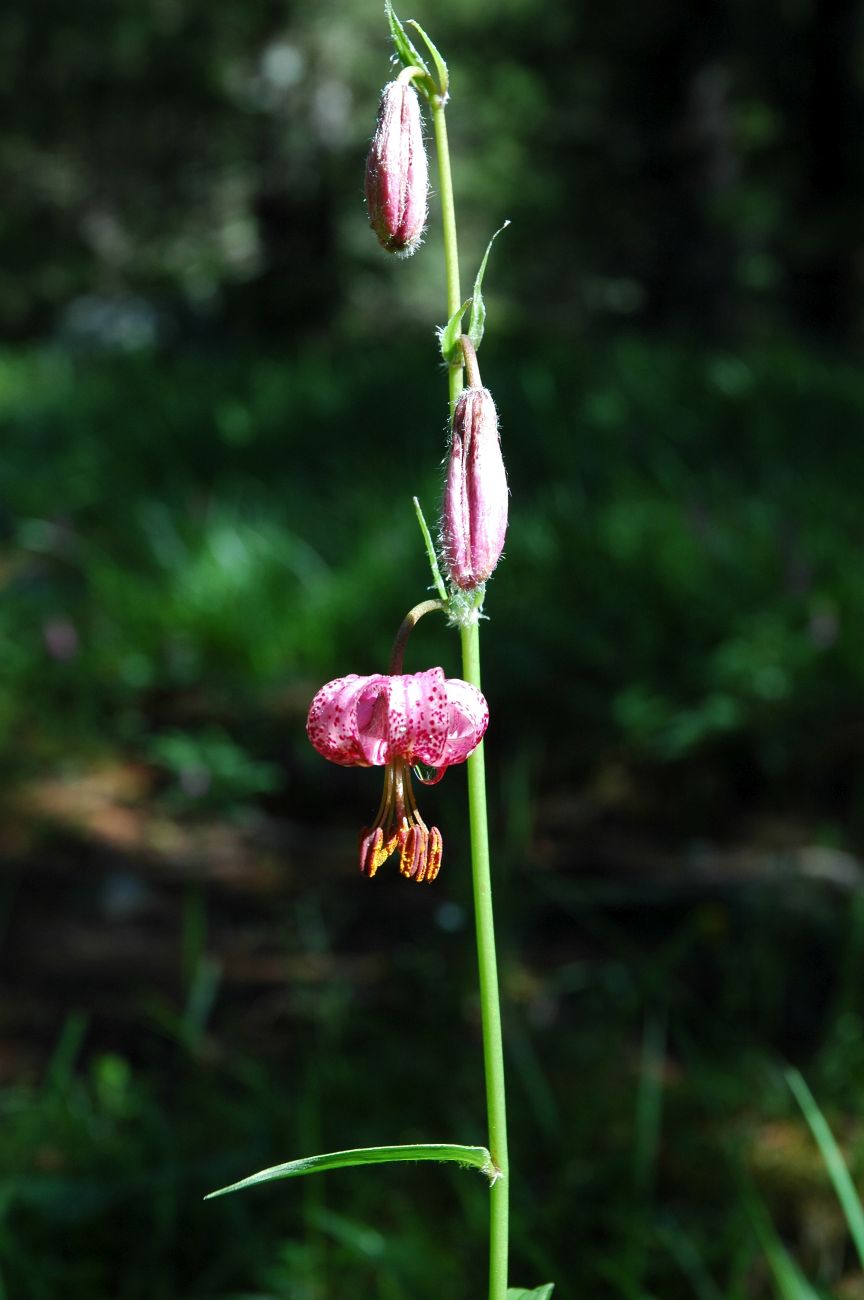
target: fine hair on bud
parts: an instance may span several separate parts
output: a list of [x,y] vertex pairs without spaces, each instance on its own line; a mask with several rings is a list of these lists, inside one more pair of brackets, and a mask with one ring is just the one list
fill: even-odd
[[491,394],[485,387],[470,387],[461,393],[455,406],[444,490],[442,516],[442,541],[443,555],[452,583],[463,591],[476,588],[492,574],[502,553],[508,522],[508,489],[498,430],[497,412]]
[[427,220],[428,186],[428,168],[419,98],[409,79],[399,79],[388,84],[382,92],[376,127],[367,158],[365,178],[365,194],[370,224],[383,248],[400,256],[410,256],[419,245]]

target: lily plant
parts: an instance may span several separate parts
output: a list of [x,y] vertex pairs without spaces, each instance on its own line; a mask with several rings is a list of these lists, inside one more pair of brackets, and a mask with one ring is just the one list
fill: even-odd
[[[508,1286],[509,1169],[502,1032],[487,819],[483,738],[491,715],[480,685],[480,623],[488,581],[501,558],[507,529],[509,495],[494,400],[481,381],[477,353],[483,338],[486,312],[481,289],[494,233],[467,298],[462,297],[455,210],[445,111],[450,99],[449,71],[442,55],[417,22],[402,24],[387,1],[385,8],[399,74],[384,87],[366,166],[365,191],[369,222],[384,250],[403,258],[418,251],[427,224],[429,185],[422,110],[431,116],[437,159],[447,301],[447,320],[437,333],[447,373],[450,420],[438,555],[416,497],[414,502],[439,598],[416,603],[398,628],[387,674],[348,674],[322,686],[311,703],[307,724],[308,739],[324,758],[344,766],[384,766],[384,789],[377,815],[359,834],[360,872],[371,878],[397,852],[400,876],[417,883],[430,883],[438,877],[443,855],[442,833],[422,820],[412,784],[412,772],[425,785],[439,781],[449,766],[466,763],[470,838],[488,1133],[484,1145],[436,1142],[369,1147],[305,1157],[270,1167],[210,1194],[212,1198],[271,1181],[352,1165],[424,1160],[451,1161],[485,1175],[490,1193],[488,1300],[550,1300],[552,1283],[530,1289]],[[431,612],[442,612],[461,637],[462,678],[450,678],[437,666],[410,675],[402,672],[405,644],[419,620]]]

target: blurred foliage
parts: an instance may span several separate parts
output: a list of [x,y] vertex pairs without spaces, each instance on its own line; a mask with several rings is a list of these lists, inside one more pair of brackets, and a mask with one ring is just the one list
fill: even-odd
[[[484,672],[493,711],[490,779],[506,971],[515,1169],[514,1279],[558,1278],[558,1294],[744,1300],[775,1294],[766,1257],[791,1286],[787,1242],[819,1295],[861,1296],[842,1219],[776,1063],[778,1054],[802,1061],[856,1175],[861,1170],[862,1003],[861,885],[842,895],[781,870],[778,883],[700,884],[696,868],[671,886],[584,873],[582,832],[636,826],[638,846],[681,842],[697,867],[704,839],[747,842],[752,823],[779,813],[786,842],[864,846],[864,525],[862,517],[864,378],[841,358],[861,341],[861,0],[624,4],[438,0],[415,11],[449,59],[453,81],[451,128],[466,282],[505,217],[485,287],[491,318],[481,363],[499,406],[513,497],[507,559],[490,586]],[[325,676],[380,670],[399,619],[430,583],[410,496],[435,519],[446,413],[431,327],[443,317],[438,236],[396,275],[365,227],[361,169],[389,54],[380,4],[357,0],[115,3],[8,0],[0,13],[4,259],[0,280],[0,761],[5,802],[32,776],[125,759],[176,822],[210,818],[224,836],[266,810],[299,827],[301,865],[322,868],[321,827],[352,818],[373,785],[317,761],[302,742],[305,708]],[[22,1069],[3,1042],[0,1100],[0,1295],[13,1300],[312,1300],[476,1295],[485,1215],[483,1184],[458,1171],[385,1169],[202,1207],[203,1192],[275,1160],[356,1143],[482,1137],[467,875],[457,835],[448,842],[447,894],[370,907],[313,870],[251,926],[269,964],[272,936],[313,975],[236,991],[208,940],[205,884],[161,901],[130,865],[64,877],[48,834],[37,846],[84,950],[88,907],[118,946],[140,933],[176,966],[174,997],[141,964],[100,1024],[73,1012],[44,1073]],[[455,638],[428,619],[411,644],[408,667],[457,666]],[[2,938],[18,954],[39,939],[14,933],[16,891],[39,890],[24,865],[2,876]],[[335,952],[386,953],[386,978],[351,979]],[[25,1021],[39,1002],[13,968],[3,984]],[[462,799],[454,781],[429,799]]]
[[195,732],[181,731],[165,732],[154,737],[149,747],[149,756],[170,774],[173,782],[166,794],[168,805],[177,811],[198,809],[230,811],[233,802],[240,807],[255,798],[279,789],[281,782],[280,769],[274,764],[255,760],[221,728],[211,727]]
[[[388,1300],[473,1297],[482,1287],[486,1187],[473,1172],[425,1166],[347,1170],[204,1204],[202,1194],[249,1170],[326,1145],[478,1135],[483,1127],[477,1077],[478,1032],[469,944],[442,919],[427,942],[433,911],[409,908],[399,940],[390,939],[386,980],[371,986],[342,977],[337,961],[326,980],[311,984],[265,1049],[254,1030],[271,992],[225,990],[201,1026],[150,996],[127,1052],[99,1050],[102,1029],[73,1013],[39,1082],[24,1079],[0,1091],[0,1271],[6,1294],[28,1300],[62,1294],[70,1300],[250,1300],[320,1300],[353,1293]],[[506,964],[514,1183],[514,1276],[556,1276],[565,1295],[766,1300],[775,1294],[761,1249],[767,1212],[821,1295],[855,1295],[856,1262],[820,1156],[778,1068],[777,1052],[802,1053],[856,1176],[864,1158],[860,1123],[847,1121],[861,1087],[861,906],[811,883],[748,889],[707,905],[656,898],[633,925],[628,912],[556,882],[555,922],[542,915],[546,881],[510,860],[500,864],[518,883],[522,907],[509,911],[513,958]],[[345,922],[370,923],[354,888],[338,893],[311,878],[305,897],[280,903],[287,952],[306,954],[346,947]],[[404,989],[431,991],[406,1004]]]
[[[597,770],[606,760],[671,770],[691,784],[694,821],[712,810],[697,793],[707,768],[723,798],[760,799],[844,819],[856,843],[864,832],[864,780],[860,768],[864,576],[852,558],[864,544],[860,511],[848,484],[863,481],[864,384],[855,369],[790,347],[739,351],[698,350],[631,337],[574,351],[552,340],[533,351],[490,344],[484,372],[504,412],[503,435],[515,495],[507,558],[491,588],[487,678],[499,736],[528,752],[540,747],[562,780]],[[43,349],[0,358],[1,491],[16,508],[3,519],[0,720],[15,744],[12,777],[60,751],[74,732],[76,747],[125,745],[182,768],[175,742],[147,740],[152,731],[208,723],[245,731],[273,758],[274,721],[290,718],[293,735],[316,682],[333,673],[379,669],[406,605],[422,596],[430,580],[409,500],[416,491],[434,519],[442,399],[428,356],[408,345],[387,355],[400,386],[381,390],[371,352],[315,345],[290,364],[234,354],[220,359],[77,358]],[[426,624],[414,654],[456,668],[451,637]],[[264,791],[270,777],[221,750],[222,779]],[[402,393],[411,387],[413,416],[406,421]]]
[[[473,272],[490,234],[506,216],[514,220],[491,288],[515,329],[610,322],[649,323],[722,336],[793,323],[843,340],[860,334],[862,158],[857,145],[864,123],[859,74],[864,28],[859,0],[712,3],[698,7],[658,0],[634,14],[632,5],[511,0],[497,4],[438,0],[415,12],[451,62],[456,177],[466,269]],[[275,0],[265,5],[168,0],[153,4],[7,0],[0,18],[3,207],[0,223],[7,254],[0,276],[0,332],[24,338],[56,327],[64,336],[129,339],[197,333],[273,339],[338,324],[363,330],[439,314],[438,260],[425,256],[396,278],[365,228],[361,197],[363,160],[389,52],[378,0]]]

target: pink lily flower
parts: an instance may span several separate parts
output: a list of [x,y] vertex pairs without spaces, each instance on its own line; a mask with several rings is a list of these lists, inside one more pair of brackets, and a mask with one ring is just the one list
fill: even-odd
[[438,827],[427,828],[417,808],[411,782],[411,769],[419,764],[435,769],[432,777],[418,777],[425,785],[438,782],[449,765],[463,762],[481,741],[489,722],[488,704],[479,689],[460,679],[447,679],[440,667],[416,674],[360,676],[353,674],[331,681],[317,692],[309,712],[306,731],[314,748],[327,759],[344,766],[386,766],[383,797],[372,826],[360,832],[360,870],[373,877],[382,863],[398,848],[400,874],[418,882],[434,880],[441,866],[442,838]]

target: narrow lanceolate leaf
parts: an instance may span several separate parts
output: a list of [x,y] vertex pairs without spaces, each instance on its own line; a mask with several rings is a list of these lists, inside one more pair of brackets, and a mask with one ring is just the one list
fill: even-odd
[[413,19],[408,21],[408,25],[414,28],[425,43],[433,59],[438,76],[440,94],[443,99],[447,98],[449,87],[449,74],[447,66],[442,56],[427,34],[419,24]]
[[462,352],[460,342],[462,331],[462,321],[471,299],[467,299],[450,317],[445,327],[439,329],[439,343],[442,357],[446,364],[451,365],[462,364]]
[[507,1292],[507,1300],[550,1300],[554,1288],[554,1284],[550,1283],[531,1290],[520,1288],[510,1288]]
[[417,67],[431,80],[431,75],[428,66],[411,41],[407,34],[403,25],[394,12],[391,0],[385,0],[385,9],[396,54],[405,68]]
[[498,235],[510,225],[509,218],[493,235],[488,244],[475,280],[469,322],[468,336],[475,349],[479,348],[484,333],[486,313],[485,305],[482,294],[482,284],[490,252],[493,244]]
[[864,1266],[864,1210],[842,1153],[825,1118],[802,1075],[796,1069],[790,1068],[784,1072],[787,1082],[801,1109],[815,1139],[842,1209],[859,1258]]
[[487,1175],[491,1180],[495,1172],[489,1151],[485,1147],[432,1143],[424,1144],[382,1146],[352,1149],[307,1157],[268,1168],[208,1194],[204,1199],[210,1199],[264,1183],[344,1167],[395,1162],[422,1161],[455,1162],[465,1167],[474,1168]]

